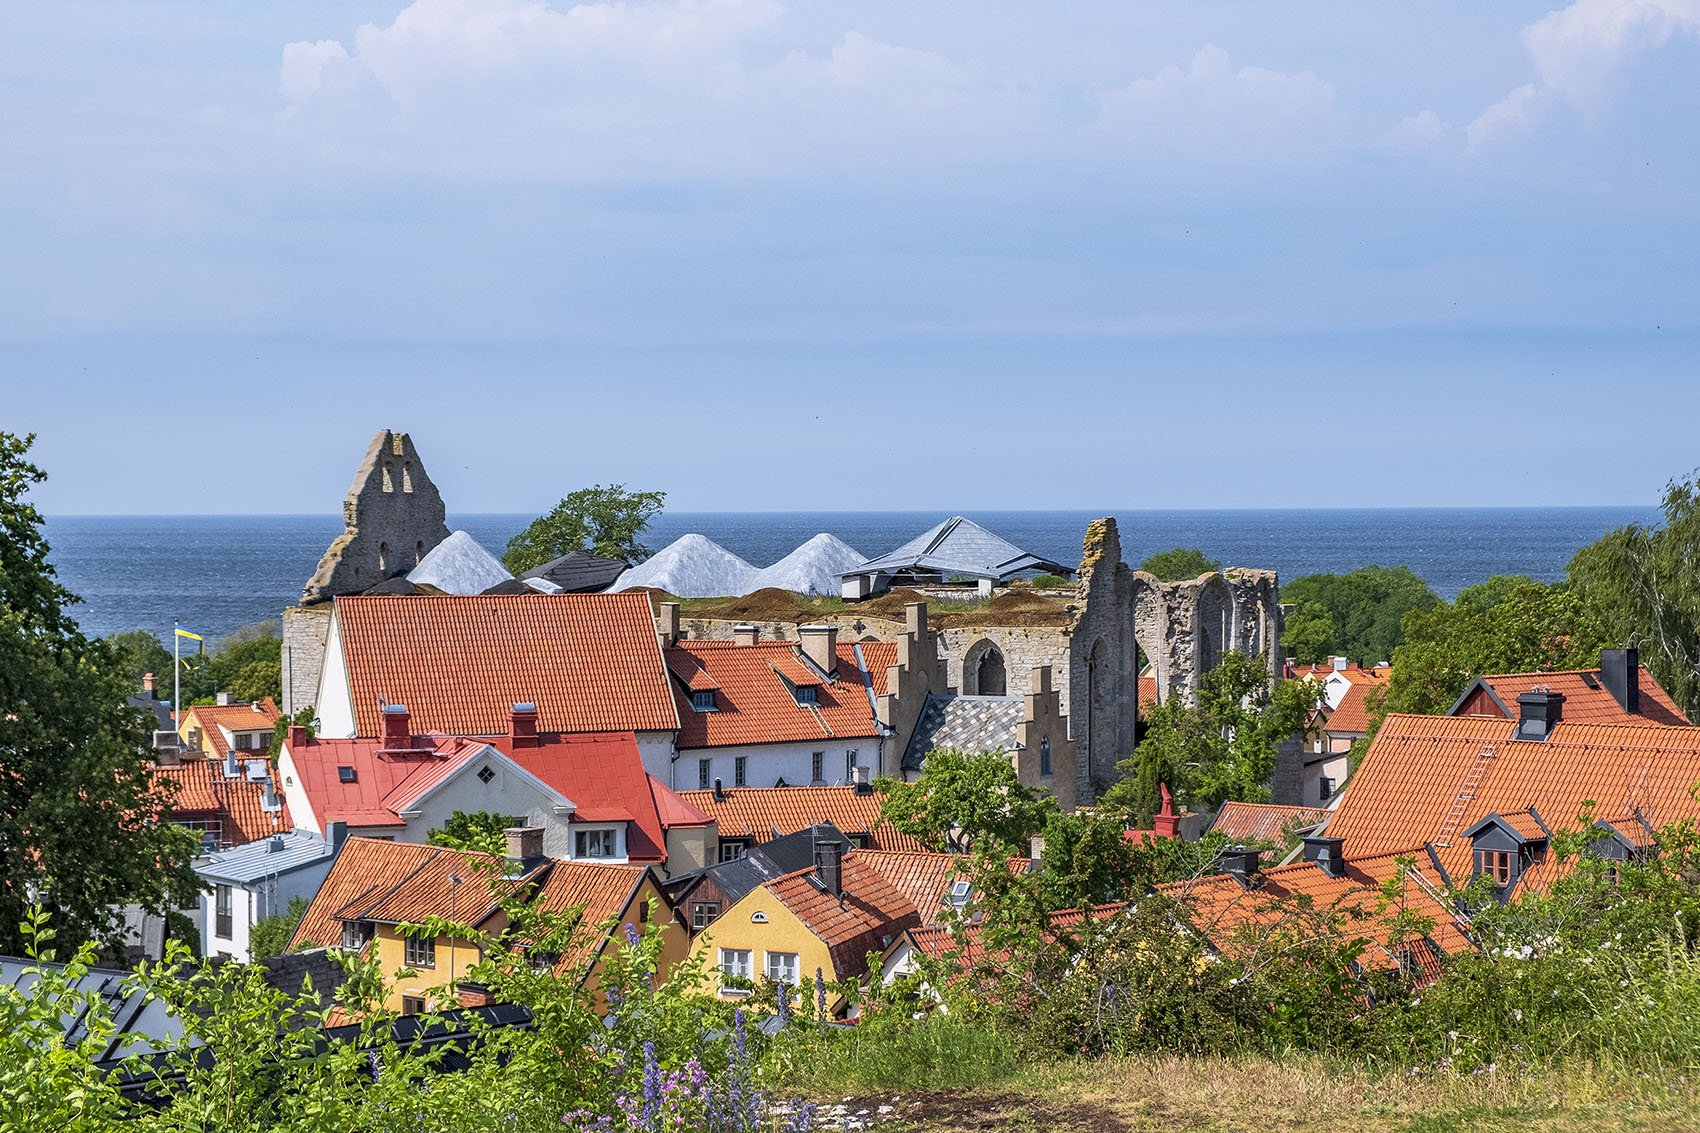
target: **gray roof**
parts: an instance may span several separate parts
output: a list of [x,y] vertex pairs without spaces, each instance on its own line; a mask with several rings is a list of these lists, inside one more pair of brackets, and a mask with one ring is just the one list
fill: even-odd
[[331,860],[337,852],[321,836],[310,831],[296,830],[287,833],[268,836],[197,860],[195,870],[201,876],[221,881],[245,884]]
[[676,900],[687,893],[703,875],[711,876],[731,901],[735,902],[770,880],[814,865],[814,845],[817,840],[835,840],[848,851],[850,840],[830,822],[820,824],[752,846],[741,857],[713,865],[692,873],[669,879],[666,886],[670,899]]
[[1073,569],[1026,552],[964,517],[957,516],[946,520],[896,549],[842,574],[845,578],[910,569],[981,578],[1002,579],[1024,570],[1036,569],[1072,576]]
[[1007,752],[1015,749],[1017,729],[1026,714],[1023,698],[1018,696],[943,696],[929,693],[902,761],[903,771],[919,771],[927,753],[944,746],[974,754],[985,752]]
[[[161,1001],[148,995],[145,988],[130,982],[134,972],[90,967],[85,974],[70,981],[77,990],[105,1001],[112,1017],[113,1031],[98,1048],[89,1048],[86,1055],[98,1062],[124,1055],[144,1054],[173,1046],[184,1036],[184,1023]],[[0,982],[26,992],[40,977],[26,972],[33,967],[62,970],[61,964],[40,964],[24,958],[0,957]],[[65,1043],[75,1048],[90,1039],[86,1006],[79,1005],[61,1019]],[[124,1045],[126,1036],[144,1036],[153,1041]]]
[[577,550],[525,571],[520,575],[520,579],[543,578],[571,593],[590,593],[605,590],[631,565],[622,559],[603,557],[584,550]]

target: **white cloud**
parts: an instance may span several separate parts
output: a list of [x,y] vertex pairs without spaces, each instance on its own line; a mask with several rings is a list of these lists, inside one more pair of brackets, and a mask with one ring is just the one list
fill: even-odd
[[1413,152],[1429,148],[1451,133],[1454,128],[1429,109],[1425,109],[1420,112],[1402,119],[1394,128],[1387,132],[1384,141],[1391,149]]
[[326,65],[337,60],[347,60],[349,54],[338,40],[321,40],[314,42],[297,42],[288,44],[284,47],[279,79],[279,90],[289,100],[297,102],[307,99],[319,89],[323,70]]
[[1525,84],[1514,89],[1501,101],[1489,107],[1465,127],[1468,148],[1473,151],[1484,143],[1496,141],[1520,132],[1537,118],[1549,93],[1539,89],[1533,84]]

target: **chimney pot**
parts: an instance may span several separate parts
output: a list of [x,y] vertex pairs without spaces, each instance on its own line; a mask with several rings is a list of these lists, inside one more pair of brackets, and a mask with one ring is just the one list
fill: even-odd
[[713,785],[712,796],[715,801],[723,801],[726,797],[721,779],[716,777]]
[[753,645],[759,640],[760,632],[758,626],[742,623],[735,626],[733,630],[733,639],[735,644],[741,646]]
[[802,651],[816,667],[829,676],[837,670],[838,662],[836,650],[838,629],[836,625],[808,625],[799,627],[798,632]]
[[843,849],[842,844],[834,840],[822,840],[816,842],[814,848],[815,870],[817,878],[825,890],[835,896],[842,896],[842,861]]
[[142,681],[142,691],[148,693],[154,693],[157,689],[157,682],[156,675],[151,672],[143,674]]

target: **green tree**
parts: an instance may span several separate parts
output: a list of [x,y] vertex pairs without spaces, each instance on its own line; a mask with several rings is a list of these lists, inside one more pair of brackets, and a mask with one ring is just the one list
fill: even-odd
[[444,826],[429,831],[427,840],[431,844],[455,849],[480,851],[502,858],[506,853],[505,829],[516,824],[517,820],[485,811],[467,812],[455,810]]
[[876,786],[887,795],[881,813],[897,829],[916,838],[938,851],[961,852],[988,841],[1008,853],[1028,853],[1030,836],[1043,830],[1057,805],[1049,795],[1021,785],[1009,757],[994,753],[970,754],[954,748],[939,748],[927,753],[920,778],[911,784],[882,778]]
[[1405,567],[1367,566],[1343,575],[1315,574],[1292,579],[1281,587],[1281,601],[1297,607],[1286,621],[1282,642],[1289,654],[1305,664],[1318,662],[1333,654],[1371,664],[1390,659],[1402,639],[1402,620],[1408,611],[1432,609],[1440,600],[1421,578]]
[[1149,708],[1145,735],[1132,757],[1117,765],[1124,778],[1107,791],[1100,806],[1132,818],[1137,826],[1147,829],[1158,806],[1156,784],[1167,783],[1177,802],[1213,808],[1228,800],[1266,801],[1279,743],[1301,731],[1319,702],[1321,688],[1313,681],[1280,681],[1271,686],[1264,659],[1229,650],[1220,664],[1204,675],[1194,706],[1178,695]]
[[150,672],[155,675],[160,695],[168,698],[171,694],[172,656],[155,635],[144,630],[137,630],[108,636],[106,640],[117,653],[124,672],[134,691],[140,691],[143,677]]
[[307,899],[299,896],[290,897],[286,913],[273,915],[260,919],[250,930],[250,956],[253,961],[259,961],[284,954],[297,926],[308,907]]
[[1663,502],[1664,527],[1629,526],[1611,533],[1577,552],[1569,566],[1568,578],[1610,639],[1608,643],[1635,646],[1654,677],[1692,720],[1700,719],[1700,568],[1700,483],[1695,476],[1668,484]]
[[[228,692],[238,701],[255,701],[281,698],[281,639],[274,635],[234,641],[228,638],[221,641],[206,662],[205,682],[211,685],[211,693]],[[185,701],[189,700],[185,687]]]
[[649,520],[662,511],[666,492],[627,492],[623,485],[597,486],[572,492],[553,509],[511,539],[503,556],[503,562],[515,575],[576,550],[586,550],[602,556],[637,563],[652,553],[638,541]]
[[1156,553],[1145,559],[1140,568],[1163,581],[1186,581],[1220,569],[1220,561],[1208,559],[1199,548],[1178,548]]
[[278,761],[292,725],[305,727],[308,739],[312,739],[316,734],[316,708],[309,704],[292,715],[286,714],[280,715],[274,726],[274,734],[268,748],[268,756],[274,764]]
[[119,940],[123,905],[135,904],[156,915],[192,902],[199,888],[190,864],[196,849],[195,835],[155,818],[170,809],[171,782],[155,778],[142,754],[154,723],[151,715],[124,706],[134,689],[121,652],[108,642],[84,638],[68,609],[80,600],[56,580],[38,512],[23,497],[45,474],[25,459],[33,438],[0,433],[0,766],[6,770],[0,796],[0,949],[17,955],[23,944],[18,927],[27,921],[32,895],[38,898],[61,942],[72,947],[90,938],[114,946]]

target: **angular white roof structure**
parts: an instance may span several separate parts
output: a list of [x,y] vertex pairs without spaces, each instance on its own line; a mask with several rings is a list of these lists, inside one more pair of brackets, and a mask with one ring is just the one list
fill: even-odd
[[501,562],[465,531],[457,530],[431,550],[406,577],[409,582],[432,586],[451,595],[475,595],[512,578]]
[[1073,569],[1024,551],[966,518],[957,516],[943,522],[893,551],[841,572],[841,578],[895,574],[904,571],[967,577],[982,580],[1003,580],[1023,570],[1040,570],[1067,576],[1075,574]]
[[686,534],[644,562],[622,573],[608,591],[615,592],[640,587],[656,588],[683,598],[737,596],[747,593],[758,569],[700,534]]
[[862,565],[867,558],[834,535],[821,532],[777,562],[758,571],[744,593],[771,587],[812,596],[839,594],[841,575]]

